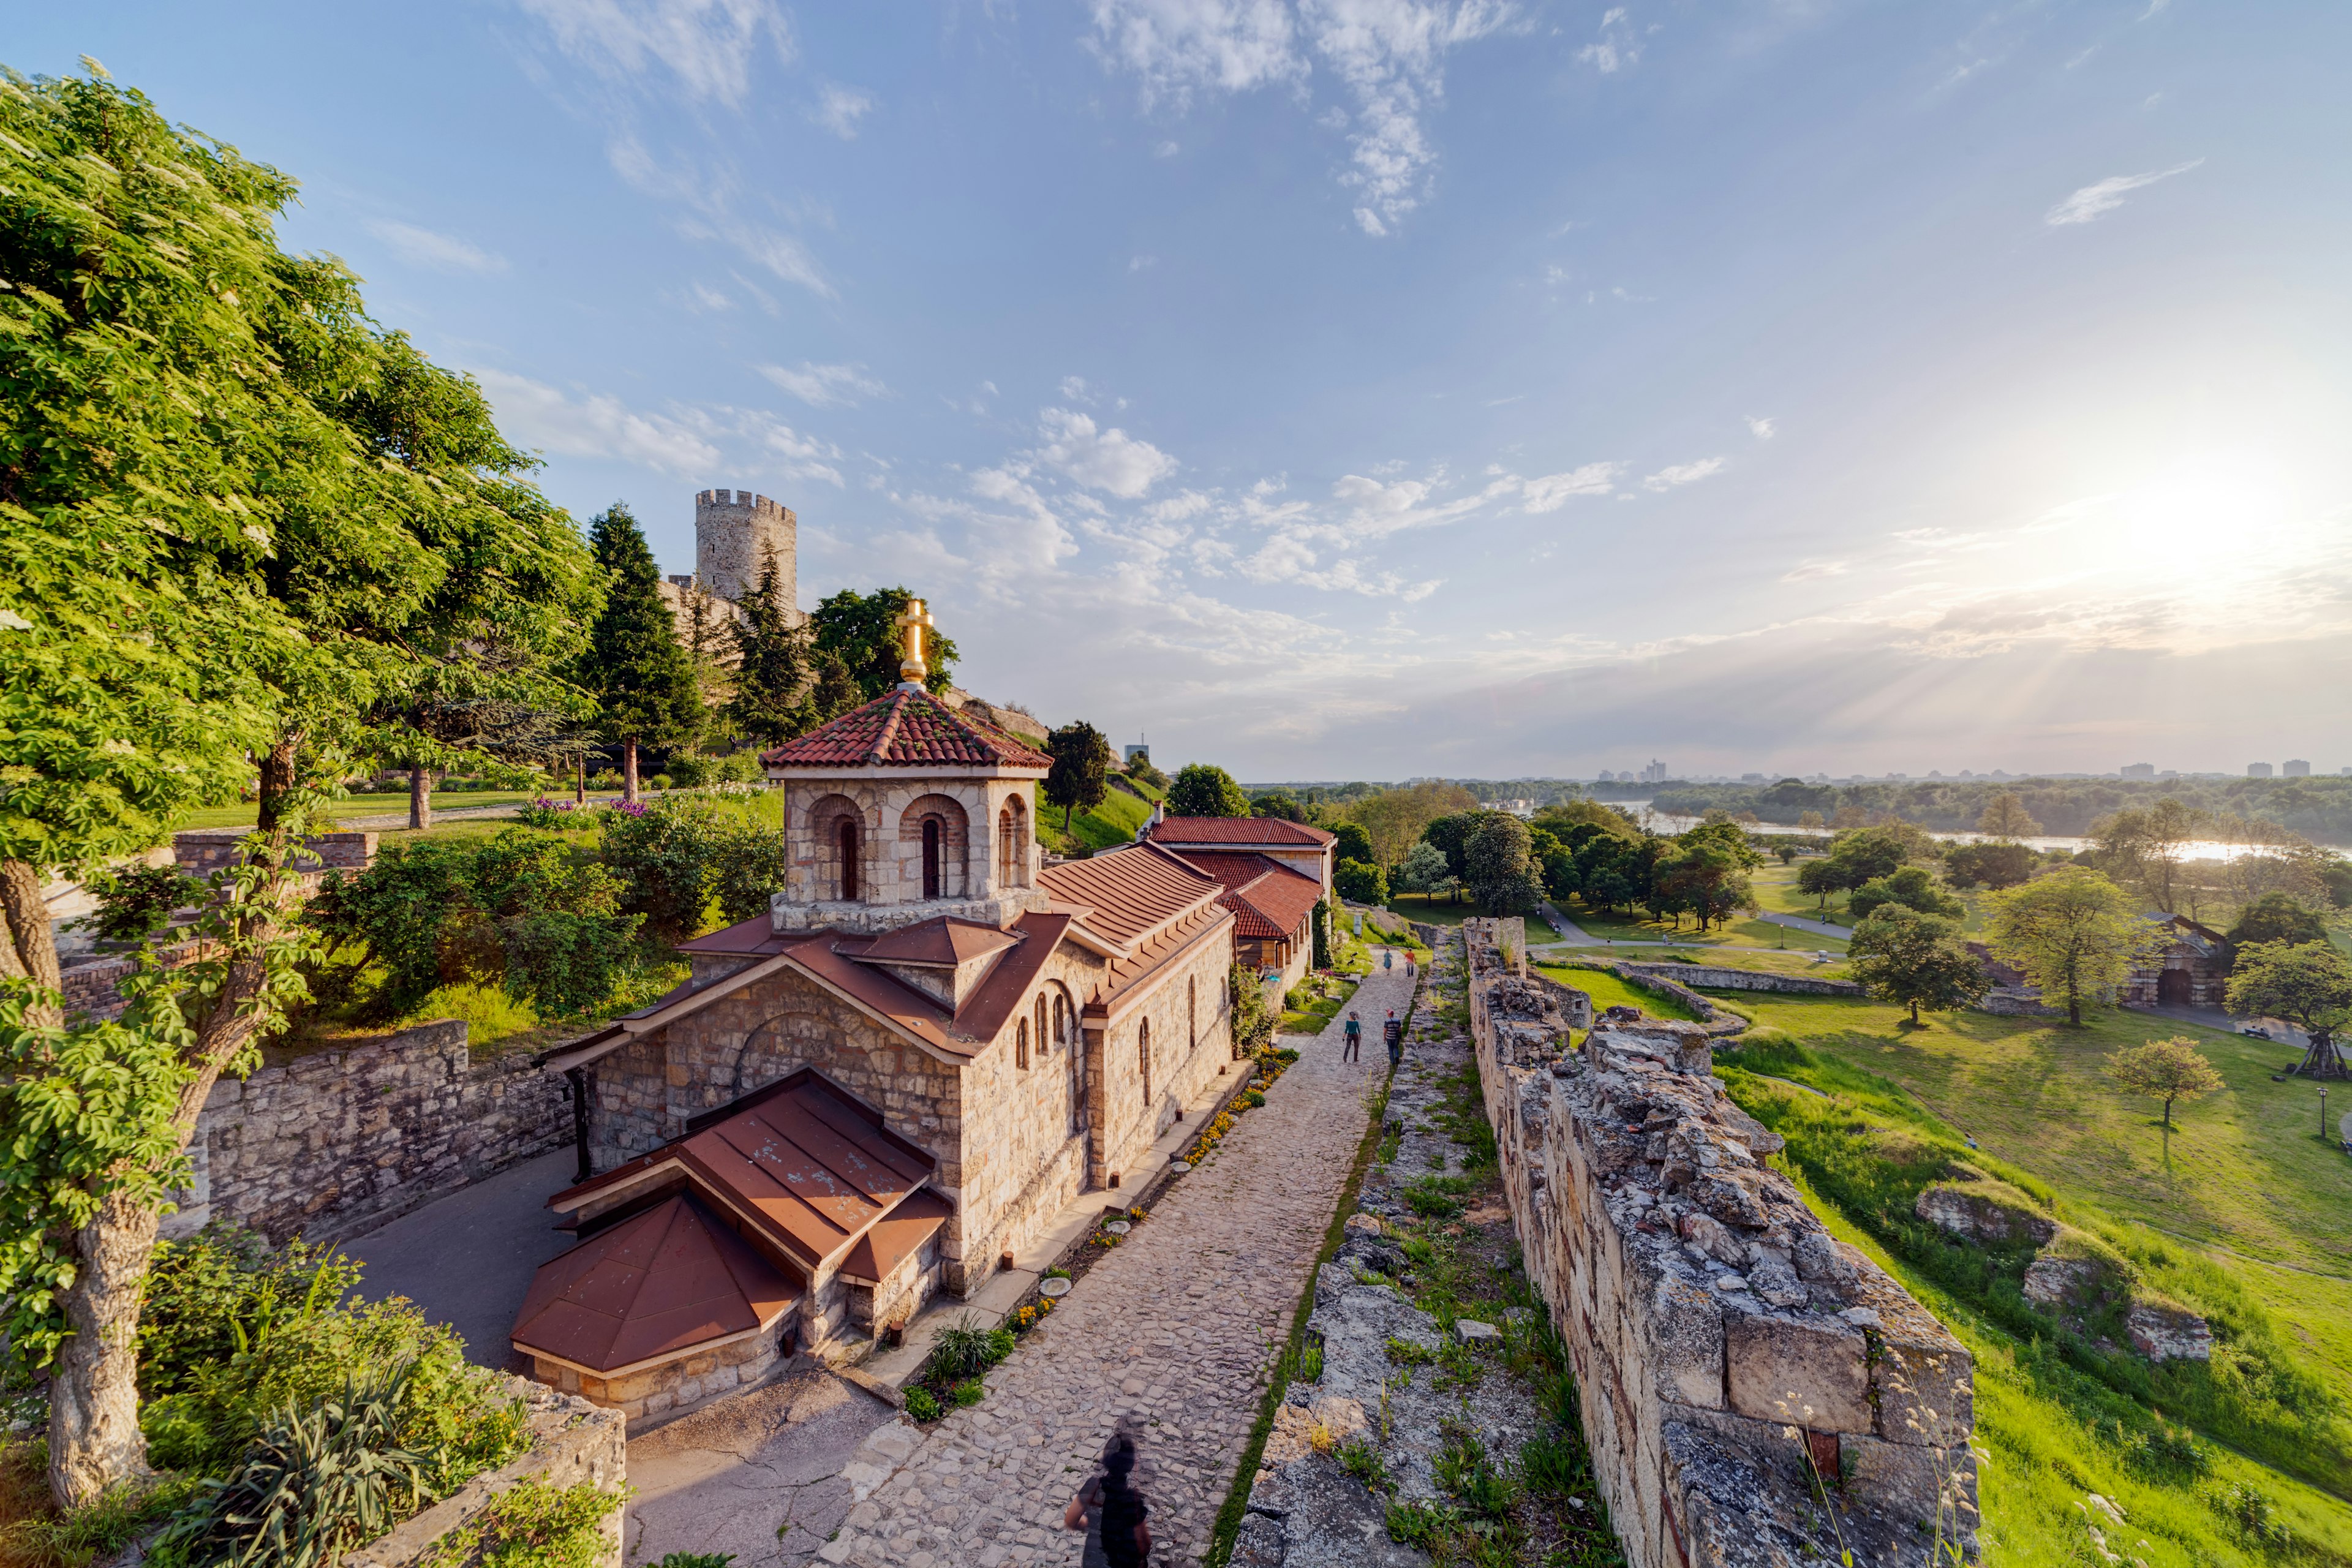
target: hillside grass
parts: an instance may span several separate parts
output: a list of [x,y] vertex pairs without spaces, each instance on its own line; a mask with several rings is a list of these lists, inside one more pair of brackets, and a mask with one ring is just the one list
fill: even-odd
[[[1387,908],[1408,920],[1440,926],[1458,926],[1467,919],[1486,917],[1494,913],[1475,900],[1465,895],[1457,903],[1446,896],[1412,893],[1395,893],[1391,896]],[[1540,917],[1530,917],[1533,926],[1541,930]]]
[[1566,964],[1538,963],[1534,966],[1540,973],[1562,984],[1587,993],[1591,998],[1596,1014],[1612,1005],[1633,1006],[1654,1017],[1696,1019],[1695,1012],[1668,994],[1625,980],[1607,971]]
[[1082,848],[1091,853],[1132,843],[1136,833],[1151,816],[1150,804],[1114,787],[1094,809],[1073,814],[1066,832],[1064,827],[1062,809],[1039,803],[1037,820],[1041,841],[1063,855],[1075,855]]

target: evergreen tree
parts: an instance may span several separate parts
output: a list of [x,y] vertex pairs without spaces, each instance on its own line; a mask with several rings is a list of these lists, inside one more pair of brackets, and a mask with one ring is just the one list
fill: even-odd
[[795,622],[793,607],[783,603],[778,565],[772,552],[766,559],[756,588],[739,602],[740,617],[730,629],[738,655],[733,695],[726,712],[743,736],[761,745],[774,745],[813,727],[813,689],[815,683],[809,631]]
[[625,504],[617,502],[591,521],[590,542],[596,562],[609,576],[605,604],[593,624],[581,670],[581,682],[599,698],[602,733],[623,747],[624,800],[637,799],[639,746],[674,746],[690,742],[700,729],[703,711],[691,662],[677,637],[673,617],[659,591],[659,574],[643,534]]
[[1091,810],[1106,798],[1108,787],[1107,777],[1112,752],[1103,733],[1083,721],[1075,721],[1052,732],[1044,748],[1055,760],[1041,791],[1048,804],[1064,807],[1066,835],[1075,809]]

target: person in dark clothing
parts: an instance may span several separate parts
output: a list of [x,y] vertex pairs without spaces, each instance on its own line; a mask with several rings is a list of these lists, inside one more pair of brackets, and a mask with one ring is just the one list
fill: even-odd
[[1129,1482],[1137,1458],[1132,1437],[1123,1432],[1114,1436],[1103,1458],[1103,1473],[1088,1481],[1066,1508],[1065,1527],[1089,1531],[1085,1559],[1089,1568],[1099,1563],[1105,1568],[1146,1568],[1151,1542],[1148,1504]]
[[1403,1022],[1398,1018],[1393,1009],[1391,1009],[1384,1023],[1384,1040],[1393,1066],[1402,1059]]
[[1361,1023],[1359,1016],[1351,1011],[1343,1027],[1343,1061],[1359,1060],[1361,1037]]

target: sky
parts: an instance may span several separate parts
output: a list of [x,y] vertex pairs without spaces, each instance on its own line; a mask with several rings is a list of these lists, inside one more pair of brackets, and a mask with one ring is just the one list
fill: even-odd
[[1664,759],[1673,773],[2242,769],[2254,760],[2352,768],[2352,6],[2178,0],[1982,5],[1776,0],[1606,5],[1500,0],[1138,0],[790,7],[772,0],[491,0],[215,7],[93,1],[18,14],[0,61],[27,75],[70,74],[85,54],[179,119],[302,181],[282,242],[347,260],[380,321],[481,382],[510,437],[543,456],[542,485],[580,521],[625,500],[668,572],[691,571],[696,489],[754,489],[798,513],[801,603],[903,583],[961,647],[961,686],[1250,779],[1585,776]]

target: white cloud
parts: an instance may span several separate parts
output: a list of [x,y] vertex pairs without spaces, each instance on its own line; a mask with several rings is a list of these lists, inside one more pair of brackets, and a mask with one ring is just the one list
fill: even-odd
[[1524,510],[1534,515],[1559,510],[1572,497],[1609,494],[1624,465],[1614,461],[1588,463],[1571,470],[1523,481]]
[[580,392],[576,395],[543,383],[497,370],[474,371],[497,412],[500,425],[523,446],[562,456],[602,458],[639,465],[684,480],[704,483],[723,461],[760,458],[782,478],[820,479],[840,485],[837,447],[804,435],[766,413],[718,405],[673,405],[660,413],[632,409],[611,395]]
[[1639,36],[1630,22],[1626,7],[1617,6],[1604,12],[1598,27],[1599,38],[1578,51],[1576,58],[1581,62],[1591,65],[1602,74],[1613,74],[1638,62],[1641,53]]
[[1174,458],[1148,442],[1129,436],[1116,427],[1099,431],[1090,416],[1050,407],[1041,413],[1041,423],[1047,443],[1036,455],[1041,460],[1082,484],[1126,500],[1140,499],[1155,482],[1173,473],[1179,466]]
[[2123,205],[2126,194],[2199,167],[2205,161],[2200,158],[2168,168],[2133,175],[2115,176],[2078,189],[2045,214],[2045,223],[2053,227],[2090,223]]
[[1753,437],[1760,441],[1772,439],[1777,432],[1777,423],[1775,418],[1769,416],[1745,416],[1745,421]]
[[1442,58],[1449,48],[1492,34],[1511,20],[1514,8],[1503,0],[1300,0],[1295,8],[1280,0],[1095,0],[1093,47],[1108,64],[1138,76],[1147,111],[1164,102],[1181,112],[1195,91],[1237,93],[1276,84],[1302,85],[1310,74],[1310,52],[1346,86],[1356,106],[1352,116],[1327,108],[1316,122],[1353,127],[1350,163],[1339,179],[1358,195],[1352,216],[1367,235],[1383,236],[1425,197],[1436,155],[1421,123],[1425,111],[1443,98]]
[[1158,258],[1155,255],[1139,254],[1130,258],[1128,269],[1131,273],[1142,271],[1158,265]]
[[822,90],[812,115],[814,121],[843,140],[854,139],[857,132],[860,120],[874,109],[874,99],[865,91],[829,83]]
[[458,237],[413,225],[388,219],[367,220],[365,228],[403,259],[415,265],[440,271],[500,275],[509,269],[505,258],[479,248]]
[[1073,401],[1095,401],[1095,394],[1082,376],[1071,375],[1064,377],[1059,387],[1060,394],[1064,398]]
[[769,0],[518,0],[520,8],[545,25],[562,52],[609,76],[635,78],[656,66],[666,67],[688,91],[734,106],[749,92],[754,68],[767,51],[785,61],[794,53],[789,26],[782,13]]
[[1672,465],[1644,478],[1643,486],[1654,491],[1661,491],[1705,479],[1722,470],[1727,466],[1727,458],[1717,456],[1677,465]]
[[761,374],[782,389],[813,406],[855,405],[860,397],[884,395],[887,390],[885,384],[866,374],[865,365],[853,363],[820,364],[803,362],[796,370],[776,365],[757,366]]
[[1849,570],[1847,562],[1832,560],[1806,562],[1782,574],[1780,581],[1790,583],[1799,583],[1844,574]]
[[745,216],[749,206],[731,177],[683,165],[665,165],[634,136],[622,133],[607,146],[608,161],[625,182],[645,194],[682,204],[693,216],[678,220],[677,232],[686,238],[721,240],[777,278],[831,299],[835,291],[806,248],[796,237],[769,227]]

